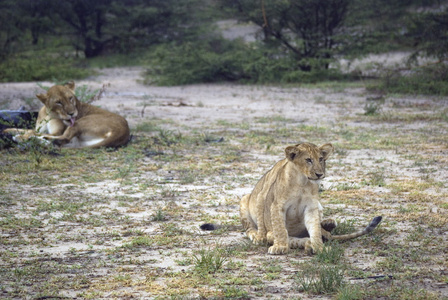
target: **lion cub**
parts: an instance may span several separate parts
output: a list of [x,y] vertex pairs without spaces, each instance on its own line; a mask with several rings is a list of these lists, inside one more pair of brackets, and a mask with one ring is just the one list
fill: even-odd
[[290,248],[304,248],[309,253],[315,253],[323,249],[323,238],[344,240],[354,238],[372,231],[381,222],[381,217],[376,217],[364,230],[351,234],[336,236],[331,236],[330,231],[337,226],[333,219],[322,220],[323,210],[318,198],[318,182],[325,177],[326,161],[334,150],[332,144],[326,144],[319,147],[310,143],[303,143],[285,148],[286,158],[275,164],[273,168],[264,175],[256,185],[252,193],[243,197],[240,202],[240,218],[247,235],[255,244],[270,243],[269,254],[283,254],[288,252]]
[[[331,219],[322,220],[323,210],[318,198],[318,182],[325,177],[325,163],[334,150],[332,144],[326,144],[319,147],[310,143],[303,143],[285,148],[286,158],[276,163],[273,168],[269,171],[259,180],[251,194],[244,196],[240,202],[240,218],[246,234],[254,244],[270,243],[269,254],[283,254],[288,252],[290,248],[304,248],[308,253],[312,254],[323,249],[323,237],[327,239],[348,240],[371,232],[382,220],[381,216],[375,217],[367,227],[360,231],[351,234],[341,235],[331,235],[331,231],[336,227],[335,221]],[[221,226],[207,223],[200,226],[201,230],[215,230]]]
[[46,94],[38,94],[37,97],[44,105],[39,112],[36,124],[35,131],[27,131],[15,129],[8,129],[4,132],[23,134],[15,140],[25,140],[33,136],[49,141],[59,146],[71,148],[78,148],[87,147],[91,148],[108,147],[117,147],[125,144],[129,141],[130,133],[127,121],[119,115],[80,101],[76,97],[74,92],[75,86],[74,82],[70,82],[65,85],[56,85],[50,88]]

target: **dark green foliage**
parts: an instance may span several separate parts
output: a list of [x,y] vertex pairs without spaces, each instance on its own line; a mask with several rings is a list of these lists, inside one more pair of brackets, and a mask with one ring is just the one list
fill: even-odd
[[206,9],[202,9],[205,0],[188,0],[184,1],[166,0],[147,1],[143,0],[133,0],[129,1],[109,0],[92,1],[80,0],[40,0],[36,1],[20,0],[5,0],[0,2],[0,55],[6,55],[18,49],[25,49],[29,44],[36,45],[46,42],[48,36],[61,38],[62,43],[72,46],[74,50],[82,52],[86,58],[96,57],[100,55],[114,53],[129,53],[137,48],[169,41],[181,42],[197,37],[203,25],[210,28]]
[[[230,41],[222,39],[213,39],[199,43],[186,43],[180,46],[161,46],[155,51],[149,64],[153,66],[146,72],[146,82],[164,85],[178,85],[205,82],[236,81],[250,83],[285,83],[298,82],[307,83],[325,80],[336,80],[347,79],[351,75],[343,75],[335,69],[325,70],[320,69],[310,72],[300,70],[299,63],[287,53],[283,53],[256,43],[248,44],[241,41]],[[311,62],[320,63],[316,60],[308,60]]]
[[7,60],[0,62],[0,82],[12,82],[39,81],[52,79],[65,80],[72,80],[86,77],[94,72],[78,65],[79,60],[73,58],[55,57],[36,55],[31,57],[21,56],[10,56]]
[[18,51],[25,51],[29,50],[30,46],[34,47],[40,43],[44,42],[44,36],[53,35],[57,36],[56,30],[60,25],[57,18],[55,18],[52,7],[58,3],[56,0],[36,0],[32,1],[22,0],[2,0],[0,3],[0,58],[4,57],[10,54],[17,54]]
[[391,71],[381,78],[380,84],[374,86],[370,86],[369,89],[380,90],[391,93],[417,94],[447,96],[448,94],[448,65],[442,63],[414,68],[407,74],[395,71]]
[[409,31],[408,34],[413,40],[416,46],[416,50],[414,54],[411,58],[416,58],[419,54],[428,57],[435,57],[441,61],[448,59],[448,7],[444,11],[428,12],[415,14],[410,17],[410,21],[407,27]]
[[[128,65],[148,66],[147,82],[172,85],[206,82],[233,81],[252,83],[311,83],[328,80],[352,80],[358,78],[343,74],[334,67],[339,58],[353,58],[368,54],[392,51],[414,51],[413,60],[425,56],[438,59],[440,64],[412,69],[405,73],[392,70],[386,73],[380,85],[374,88],[390,92],[447,95],[446,78],[446,62],[448,54],[448,11],[439,0],[371,0],[287,0],[283,1],[265,0],[260,1],[244,0],[156,0],[152,1],[138,0],[121,1],[117,0],[88,1],[84,0],[0,0],[0,81],[73,80],[91,75],[82,65],[109,67]],[[240,40],[224,40],[219,37],[219,30],[213,25],[218,18],[224,19],[230,18],[245,22],[250,21],[262,29],[257,43],[246,43]]]
[[[386,70],[381,79],[380,84],[370,88],[392,93],[421,94],[435,95],[444,96],[448,95],[448,67],[447,63],[448,57],[448,9],[443,10],[431,10],[431,12],[416,13],[409,15],[406,24],[407,31],[406,36],[412,44],[414,50],[409,59],[409,65],[407,68],[398,70]],[[428,63],[423,65],[418,65],[418,58],[425,57],[438,61]]]

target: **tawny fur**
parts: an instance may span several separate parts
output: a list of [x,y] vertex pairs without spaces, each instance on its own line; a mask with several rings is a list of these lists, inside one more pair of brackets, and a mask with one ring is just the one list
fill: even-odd
[[108,111],[86,103],[80,102],[76,97],[74,92],[75,84],[71,82],[65,85],[56,85],[50,88],[46,94],[38,94],[37,97],[44,105],[39,112],[34,131],[30,130],[8,129],[4,131],[14,134],[20,134],[17,138],[17,140],[23,141],[35,136],[62,147],[80,148],[87,147],[91,148],[108,147],[118,147],[127,143],[130,136],[129,126],[126,120],[117,114]]
[[260,244],[267,243],[271,245],[268,250],[269,254],[285,254],[292,248],[304,248],[309,253],[315,253],[323,249],[323,237],[327,239],[337,239],[341,240],[354,238],[372,231],[381,220],[381,217],[375,218],[369,226],[362,231],[342,236],[333,236],[329,233],[336,225],[333,219],[323,220],[322,206],[319,201],[318,192],[318,180],[325,178],[325,163],[334,150],[332,144],[326,144],[319,147],[310,143],[302,143],[294,146],[290,146],[285,149],[286,158],[275,164],[273,168],[264,175],[257,184],[251,194],[244,196],[240,202],[240,218],[246,234],[254,244]]

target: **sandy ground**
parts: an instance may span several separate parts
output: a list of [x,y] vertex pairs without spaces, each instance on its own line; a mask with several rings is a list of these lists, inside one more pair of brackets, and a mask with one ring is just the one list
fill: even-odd
[[[365,106],[372,96],[363,88],[330,87],[317,89],[305,87],[251,86],[227,84],[204,84],[174,87],[147,86],[140,83],[141,68],[100,69],[100,75],[75,83],[79,86],[86,85],[97,90],[104,84],[108,85],[104,97],[94,104],[126,116],[132,130],[148,120],[171,120],[162,124],[166,129],[186,133],[205,129],[208,134],[238,131],[242,135],[259,130],[278,132],[278,128],[313,128],[313,135],[304,134],[293,138],[289,135],[275,137],[276,144],[268,151],[230,140],[229,143],[238,143],[251,171],[241,176],[247,180],[242,184],[232,184],[230,175],[210,177],[200,183],[182,184],[173,183],[170,188],[189,196],[181,196],[179,205],[188,210],[198,209],[201,205],[198,195],[213,194],[213,204],[203,208],[207,215],[219,216],[221,220],[238,216],[238,199],[250,191],[258,178],[276,161],[282,158],[282,148],[303,140],[316,143],[331,142],[342,147],[329,167],[323,188],[330,191],[322,202],[341,219],[346,213],[366,224],[372,215],[381,214],[386,216],[383,233],[387,236],[381,243],[406,241],[413,231],[417,221],[405,221],[399,212],[407,205],[401,197],[412,199],[412,188],[398,195],[391,186],[398,183],[427,181],[435,183],[423,192],[433,198],[422,206],[424,213],[435,214],[443,221],[439,228],[441,243],[447,243],[446,220],[448,197],[448,138],[447,120],[442,118],[432,121],[420,115],[429,116],[448,110],[448,99],[429,97],[387,97],[381,111],[388,119],[372,121],[364,116]],[[244,260],[248,272],[258,272],[261,264],[277,263],[283,266],[282,275],[264,284],[263,297],[258,290],[244,287],[252,298],[275,298],[296,297],[326,299],[331,297],[305,295],[290,287],[291,277],[297,270],[295,263],[309,259],[305,256],[270,257],[261,249]],[[171,177],[169,170],[150,171],[128,188],[119,188],[121,183],[111,180],[88,184],[79,192],[90,195],[108,195],[112,201],[103,205],[134,220],[146,220],[154,214],[155,206],[134,212],[122,207],[114,197],[123,196],[144,199],[151,193],[136,189],[144,181]],[[34,95],[43,91],[34,83],[0,83],[0,109],[16,109],[23,105],[28,109],[37,109],[40,105]],[[425,268],[431,275],[427,281],[417,287],[445,299],[448,295],[446,256],[448,252],[439,249]],[[160,248],[148,249],[138,255],[141,261],[151,261],[150,268],[178,273],[187,268],[175,262],[196,247],[190,245],[168,255],[160,255]],[[350,204],[338,203],[332,198],[342,185],[362,185],[363,179],[380,172],[385,176],[386,186],[366,186],[361,189],[364,203],[358,205],[355,199]],[[369,252],[357,251],[365,242],[355,242],[346,249],[348,260],[359,269],[375,268],[375,274],[384,274],[374,264],[383,259]],[[57,242],[50,247],[41,246],[38,250],[54,258],[65,259],[72,251],[90,251],[85,242]],[[231,232],[216,238],[226,245],[238,244],[245,239],[240,232]],[[201,236],[214,240],[208,233],[197,232],[197,227],[204,220],[196,216],[181,225]],[[101,250],[122,246],[124,240],[111,240],[102,245],[94,245],[96,252],[91,255],[106,256]],[[119,290],[137,298],[154,296],[149,292],[123,287]],[[110,275],[111,270],[105,267],[96,269],[94,279],[98,282]],[[160,226],[145,223],[141,229],[148,235],[160,233]],[[396,148],[386,146],[395,140],[409,140],[410,148],[404,149],[408,142],[400,142]],[[423,261],[410,262],[409,273],[420,268]],[[14,248],[23,255],[29,255],[33,251],[26,247]],[[414,121],[398,120],[402,114],[417,116]],[[121,294],[114,290],[101,295],[106,298]],[[73,297],[80,291],[70,290],[61,294]],[[157,284],[163,285],[163,280],[170,276],[163,273]],[[350,140],[355,141],[356,148],[350,147]],[[346,197],[356,198],[356,191]],[[418,142],[411,141],[414,132]],[[416,241],[416,248],[424,247]],[[271,121],[281,117],[282,122]],[[268,125],[261,121],[266,117]],[[241,123],[243,129],[234,126]],[[368,145],[377,145],[373,150]],[[52,217],[59,217],[54,211]],[[367,287],[373,284],[364,282]],[[361,142],[364,137],[369,141]],[[392,272],[386,268],[384,272]]]

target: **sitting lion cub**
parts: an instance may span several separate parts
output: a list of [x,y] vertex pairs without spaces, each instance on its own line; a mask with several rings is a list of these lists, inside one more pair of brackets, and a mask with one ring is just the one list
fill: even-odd
[[80,102],[76,97],[74,91],[75,86],[74,82],[70,82],[65,85],[56,85],[50,88],[46,94],[38,94],[37,97],[44,105],[39,112],[36,124],[35,131],[15,129],[8,129],[4,132],[15,134],[21,134],[21,136],[17,136],[16,140],[26,140],[33,136],[39,137],[45,140],[51,141],[58,146],[76,148],[88,147],[92,148],[107,147],[117,147],[127,143],[130,137],[130,133],[127,121],[123,117],[105,110],[86,103]]
[[[364,230],[347,235],[333,236],[329,233],[337,226],[333,219],[322,220],[322,207],[318,198],[318,182],[325,177],[325,162],[332,153],[334,149],[331,144],[326,144],[319,147],[310,143],[303,143],[285,148],[286,158],[276,163],[273,168],[269,171],[259,180],[251,194],[244,196],[240,202],[240,218],[246,234],[254,244],[268,243],[272,245],[268,249],[268,254],[283,254],[288,252],[290,248],[304,248],[309,253],[315,253],[323,249],[323,238],[343,240],[354,238],[369,233],[378,225],[382,218],[377,216]],[[212,230],[216,228],[213,224],[203,224],[200,229],[207,230]]]

